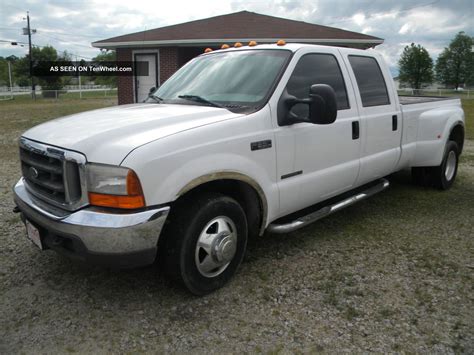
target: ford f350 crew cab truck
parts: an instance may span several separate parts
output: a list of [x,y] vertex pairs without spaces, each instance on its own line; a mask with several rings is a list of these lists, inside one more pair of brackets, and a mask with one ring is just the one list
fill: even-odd
[[232,48],[205,53],[186,64],[142,103],[84,112],[44,123],[25,132],[19,140],[22,176],[14,188],[15,209],[21,212],[30,239],[43,249],[52,249],[76,259],[123,267],[146,265],[160,259],[168,273],[198,296],[210,292],[224,285],[236,271],[243,257],[248,237],[269,232],[288,233],[388,187],[387,175],[411,167],[415,180],[447,190],[455,179],[464,139],[464,114],[458,99],[410,97],[398,97],[388,69],[376,51],[296,44]]

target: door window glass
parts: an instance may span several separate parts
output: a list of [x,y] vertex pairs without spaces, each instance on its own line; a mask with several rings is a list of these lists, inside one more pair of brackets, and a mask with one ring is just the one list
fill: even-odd
[[386,85],[382,72],[375,58],[362,56],[349,56],[349,61],[352,67],[360,93],[362,104],[365,107],[385,105],[389,105],[390,102]]
[[[307,54],[302,57],[297,64],[287,84],[287,90],[289,94],[295,96],[299,99],[308,98],[310,87],[315,84],[326,84],[330,86],[335,90],[338,110],[342,110],[350,108],[344,79],[336,58],[330,54]],[[301,117],[307,117],[308,113],[308,105],[302,104],[296,104],[291,111]]]

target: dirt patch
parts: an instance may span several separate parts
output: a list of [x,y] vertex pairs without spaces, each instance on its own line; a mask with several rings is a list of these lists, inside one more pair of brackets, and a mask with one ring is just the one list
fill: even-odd
[[266,235],[251,242],[241,270],[227,287],[206,297],[196,298],[170,285],[155,267],[118,272],[76,264],[50,251],[40,253],[25,237],[24,227],[17,216],[11,213],[13,206],[11,188],[20,175],[14,143],[25,123],[19,120],[18,127],[0,130],[0,141],[10,143],[1,156],[0,195],[0,300],[0,353],[129,352],[209,352],[213,353],[242,352],[405,352],[474,353],[474,226],[474,141],[467,141],[456,183],[448,193],[412,186],[408,174],[400,173],[391,179],[392,185],[387,191],[297,232],[286,235]]

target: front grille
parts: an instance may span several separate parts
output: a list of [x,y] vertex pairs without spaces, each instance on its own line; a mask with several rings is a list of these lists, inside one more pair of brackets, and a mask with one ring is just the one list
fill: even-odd
[[62,161],[56,158],[45,156],[23,148],[20,148],[20,155],[22,174],[25,179],[30,186],[47,197],[61,203],[66,203],[65,187],[63,173],[63,165]]
[[85,163],[85,157],[77,153],[59,149],[25,139],[26,138],[20,138],[20,155],[22,174],[29,191],[39,197],[55,205],[71,210],[81,206],[86,203],[86,191],[81,183],[84,179],[81,177],[83,168]]

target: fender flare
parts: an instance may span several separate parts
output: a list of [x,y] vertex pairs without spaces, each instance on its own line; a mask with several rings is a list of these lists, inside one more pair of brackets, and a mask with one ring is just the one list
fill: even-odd
[[259,184],[255,180],[248,176],[244,174],[236,172],[230,171],[224,171],[220,172],[215,172],[203,175],[194,179],[189,182],[182,188],[179,191],[176,195],[175,200],[182,196],[188,192],[199,186],[209,182],[221,180],[235,180],[240,181],[246,183],[252,187],[257,193],[259,197],[261,203],[262,213],[262,219],[260,229],[260,235],[262,235],[265,229],[266,223],[268,216],[268,204],[267,199],[263,190]]

